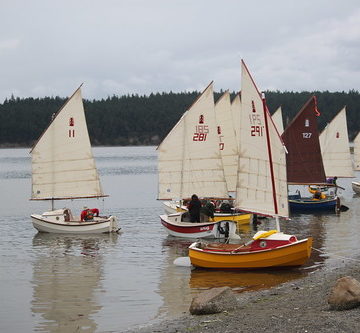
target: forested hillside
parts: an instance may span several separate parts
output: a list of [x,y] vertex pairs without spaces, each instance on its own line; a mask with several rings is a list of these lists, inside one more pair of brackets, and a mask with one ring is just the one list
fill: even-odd
[[[90,137],[93,145],[157,145],[175,124],[188,107],[194,102],[200,92],[174,93],[170,92],[153,94],[146,96],[133,95],[115,96],[100,100],[84,101]],[[21,99],[12,97],[0,105],[0,145],[4,147],[29,147],[35,142],[49,123],[53,113],[57,112],[66,99],[58,97],[32,98]],[[319,126],[321,130],[346,104],[350,141],[360,129],[360,95],[358,91],[340,92],[291,92],[267,91],[266,96],[268,105],[271,112],[282,106],[285,125],[289,122],[305,103],[311,95],[315,94],[318,99],[318,108],[321,113],[319,120]],[[216,100],[222,93],[215,93]]]

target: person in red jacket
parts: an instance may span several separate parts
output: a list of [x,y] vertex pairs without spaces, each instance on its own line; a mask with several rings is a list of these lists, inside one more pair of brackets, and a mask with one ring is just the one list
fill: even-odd
[[81,213],[81,221],[89,221],[93,220],[94,215],[95,216],[99,216],[99,210],[96,208],[90,209],[86,207],[84,207],[83,211]]

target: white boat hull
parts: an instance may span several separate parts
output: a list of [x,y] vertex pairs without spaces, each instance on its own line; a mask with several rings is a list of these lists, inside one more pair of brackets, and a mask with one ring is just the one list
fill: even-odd
[[360,195],[360,183],[358,182],[352,182],[352,188],[355,193],[359,193]]
[[31,216],[33,225],[39,232],[56,233],[83,234],[94,234],[116,232],[120,230],[118,227],[116,219],[114,216],[104,217],[96,217],[91,221],[83,221],[75,220],[65,221],[64,217],[63,210],[56,210],[58,211],[46,212],[41,215],[37,214],[32,214]]
[[194,222],[185,222],[181,221],[181,213],[175,213],[177,214],[165,215],[160,215],[161,222],[170,236],[184,238],[192,238],[190,239],[198,238],[223,239],[227,236],[223,232],[228,224],[228,237],[232,239],[240,239],[240,236],[236,234],[237,223],[233,221],[226,220],[214,222],[202,222],[198,223]]

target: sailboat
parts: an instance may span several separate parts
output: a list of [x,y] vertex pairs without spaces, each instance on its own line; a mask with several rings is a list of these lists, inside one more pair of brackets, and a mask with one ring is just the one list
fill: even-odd
[[47,200],[52,202],[52,210],[43,213],[31,215],[33,226],[40,232],[85,234],[115,232],[119,230],[115,216],[94,216],[85,221],[81,221],[81,216],[74,216],[70,208],[55,209],[54,202],[58,200],[69,200],[87,198],[99,198],[107,196],[103,193],[91,148],[86,122],[80,86],[55,115],[47,128],[42,134],[31,150],[32,168],[32,191],[31,200]]
[[213,243],[207,244],[203,241],[198,241],[191,244],[189,248],[189,256],[192,265],[196,267],[222,269],[252,269],[285,266],[298,266],[304,264],[310,256],[312,241],[311,237],[299,241],[296,236],[285,234],[280,231],[279,217],[288,217],[288,209],[285,148],[279,136],[266,105],[265,98],[261,96],[244,62],[242,60],[241,99],[242,104],[240,126],[240,150],[236,200],[236,206],[240,209],[263,215],[275,217],[276,221],[276,230],[259,231],[254,235],[252,240],[244,244],[229,244]]
[[286,157],[287,163],[287,180],[289,185],[307,185],[310,191],[315,191],[314,196],[303,197],[297,188],[297,193],[289,195],[289,206],[291,211],[296,211],[300,212],[307,211],[313,212],[320,211],[336,211],[340,205],[338,197],[334,195],[325,195],[317,190],[313,190],[309,185],[315,185],[321,187],[330,185],[326,181],[326,176],[321,152],[317,122],[318,111],[316,97],[312,96],[286,128],[282,136],[284,142],[288,150]]
[[[219,140],[215,115],[213,93],[213,83],[211,82],[208,86],[181,118],[161,143],[158,148],[158,162],[159,184],[158,199],[168,201],[189,198],[195,193],[200,198],[209,198],[228,199],[229,197],[219,145]],[[219,213],[215,215],[214,221],[210,221],[194,223],[187,222],[183,212],[179,212],[160,216],[162,224],[171,236],[190,238],[223,238],[229,233],[231,238],[239,238],[236,234],[237,220],[246,219],[249,224],[250,214],[225,214]],[[226,229],[230,232],[223,233],[221,231]]]
[[[360,131],[356,136],[354,140],[354,149],[353,153],[354,159],[354,170],[356,171],[360,171]],[[355,193],[360,193],[360,182],[357,181],[353,181],[352,184],[352,188]]]
[[[236,182],[238,163],[238,151],[237,140],[235,131],[233,118],[238,110],[235,111],[236,97],[233,104],[231,104],[230,97],[230,93],[227,91],[221,96],[215,104],[216,128],[219,139],[217,144],[219,149],[228,193],[235,193],[236,189]],[[181,207],[179,200],[163,201],[165,212],[168,214],[172,214],[176,212],[186,211],[187,209],[183,199],[183,204]],[[217,198],[210,198],[206,198],[216,203],[218,209],[219,211],[222,200],[217,200]],[[229,197],[225,199],[233,206],[233,199]],[[242,216],[241,223],[248,223],[250,219],[243,219],[243,213]],[[216,219],[219,215],[222,219],[222,214],[216,213]],[[214,146],[213,149],[217,149]]]

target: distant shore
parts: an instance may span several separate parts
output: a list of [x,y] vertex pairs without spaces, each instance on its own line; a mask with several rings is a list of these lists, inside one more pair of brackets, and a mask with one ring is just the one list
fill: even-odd
[[132,333],[148,333],[152,332],[163,333],[188,332],[195,333],[205,332],[210,333],[243,332],[264,332],[271,333],[306,332],[310,333],[335,332],[357,333],[360,329],[360,307],[343,311],[336,311],[330,310],[327,300],[331,289],[339,278],[345,276],[351,276],[360,281],[360,260],[340,260],[336,269],[323,269],[312,272],[307,277],[294,281],[288,282],[276,287],[266,290],[242,293],[238,295],[240,306],[234,311],[211,315],[199,316],[186,315],[175,319],[167,320],[160,323],[121,332]]

